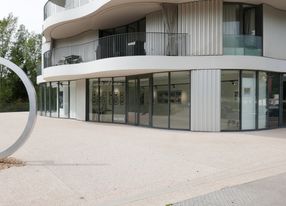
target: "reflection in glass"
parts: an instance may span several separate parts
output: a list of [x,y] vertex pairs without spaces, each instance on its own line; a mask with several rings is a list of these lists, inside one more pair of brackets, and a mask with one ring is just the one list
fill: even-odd
[[46,95],[46,84],[40,84],[39,89],[40,93],[39,98],[40,103],[39,106],[40,115],[45,115],[46,109],[46,99],[45,101]]
[[240,128],[240,102],[239,79],[239,71],[222,71],[221,80],[221,130],[239,130]]
[[114,122],[121,123],[125,123],[125,113],[126,103],[125,98],[126,100],[125,89],[125,78],[123,77],[117,77],[119,78],[114,78],[114,99]]
[[137,99],[137,88],[138,82],[137,84],[137,79],[132,79],[128,80],[128,123],[131,124],[137,124],[137,104],[138,106]]
[[241,98],[242,103],[241,108],[241,118],[242,130],[251,130],[256,128],[256,72],[254,71],[242,71],[242,85]]
[[188,129],[190,128],[189,119],[189,95],[190,97],[189,84],[190,80],[189,79],[190,74],[187,70],[187,72],[172,72],[171,75],[171,85],[170,102],[171,106],[170,115],[170,127],[173,129]]
[[52,81],[50,90],[51,94],[51,117],[58,117],[58,82],[53,82]]
[[45,116],[49,116],[51,115],[50,110],[50,83],[46,83],[46,90],[45,94],[46,106]]
[[69,82],[65,81],[67,82],[60,82],[59,85],[59,104],[60,118],[68,118],[69,116]]
[[267,73],[265,72],[259,72],[259,87],[258,104],[258,129],[265,129],[267,126]]
[[99,121],[99,80],[97,79],[90,79],[89,82],[89,120],[92,121]]
[[149,126],[150,122],[150,89],[149,82],[150,84],[149,78],[143,78],[141,79],[140,80],[140,86],[139,103],[139,111],[140,109],[139,116],[139,122],[141,126]]
[[166,128],[170,127],[169,126],[169,80],[168,73],[159,73],[153,75],[153,123],[153,127]]
[[70,81],[70,118],[75,119],[76,117],[76,95],[77,97],[76,92],[76,81]]
[[268,94],[269,100],[268,98],[269,110],[268,128],[278,128],[279,126],[279,115],[280,97],[280,74],[274,73],[269,73],[268,78]]
[[112,82],[112,78],[103,78],[101,79],[100,80],[100,121],[103,122],[112,122],[112,109],[113,101]]

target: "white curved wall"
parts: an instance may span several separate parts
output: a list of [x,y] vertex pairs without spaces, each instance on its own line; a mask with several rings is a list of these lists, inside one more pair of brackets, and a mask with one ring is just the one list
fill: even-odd
[[263,57],[245,56],[199,56],[181,57],[159,56],[135,56],[131,57],[120,57],[104,59],[94,61],[85,63],[68,65],[63,65],[47,68],[43,70],[43,79],[46,81],[55,81],[79,79],[98,77],[106,77],[125,76],[162,71],[191,70],[214,69],[231,69],[254,70],[258,70],[280,72],[286,72],[286,61]]

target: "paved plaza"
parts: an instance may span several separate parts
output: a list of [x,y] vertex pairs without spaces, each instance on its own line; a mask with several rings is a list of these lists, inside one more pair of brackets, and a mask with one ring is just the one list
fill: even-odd
[[[286,173],[286,129],[252,132],[224,133],[196,133],[185,131],[175,131],[137,127],[125,125],[94,123],[41,117],[39,117],[34,131],[28,142],[13,157],[26,162],[26,166],[0,170],[0,206],[16,205],[23,206],[48,206],[52,205],[59,206],[147,206],[164,206],[171,203],[176,203],[220,190],[251,182],[260,181],[265,178],[276,178],[280,175]],[[27,115],[26,113],[15,113],[13,114],[0,114],[0,147],[9,143],[10,138],[19,133],[21,127]],[[270,184],[269,188],[275,190],[275,184]],[[282,177],[281,182],[286,180]]]

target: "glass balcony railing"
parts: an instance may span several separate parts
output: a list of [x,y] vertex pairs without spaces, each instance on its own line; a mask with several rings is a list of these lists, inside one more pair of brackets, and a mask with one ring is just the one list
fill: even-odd
[[61,0],[57,1],[60,3],[52,3],[54,2],[58,2],[55,0],[54,1],[48,0],[44,7],[44,20],[51,16],[64,11],[67,10],[79,7],[84,5],[90,2],[95,1],[93,0]]
[[44,54],[44,68],[52,66],[67,64],[74,64],[92,61],[100,59],[115,57],[126,56],[144,56],[148,55],[157,56],[188,56],[187,47],[189,41],[188,34],[180,33],[161,33],[151,32],[146,33],[139,32],[137,33],[130,33],[114,35],[101,38],[94,41],[83,44],[66,47],[56,48],[52,50],[48,51]]
[[239,55],[258,56],[262,56],[262,37],[258,36],[248,35],[224,35],[223,42],[224,51],[224,55]]

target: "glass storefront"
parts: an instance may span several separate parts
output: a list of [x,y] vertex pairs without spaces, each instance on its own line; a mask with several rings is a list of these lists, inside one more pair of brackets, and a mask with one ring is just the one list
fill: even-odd
[[281,75],[278,73],[272,73],[252,71],[224,70],[221,76],[221,130],[225,131],[232,130],[236,131],[241,130],[269,129],[278,128],[280,125],[280,85]]
[[[124,77],[102,78],[89,79],[87,85],[87,119],[90,121],[101,122],[109,122],[127,124],[158,128],[190,130],[191,86],[190,77],[192,71],[180,71],[176,72],[166,72]],[[286,77],[278,73],[274,73],[258,71],[236,70],[221,70],[221,131],[233,131],[277,128],[286,124]],[[84,107],[82,99],[77,99],[78,90],[76,81],[61,81],[41,84],[39,88],[39,114],[51,117],[68,118],[77,118],[77,110],[80,109],[81,115],[83,111],[79,106]]]

